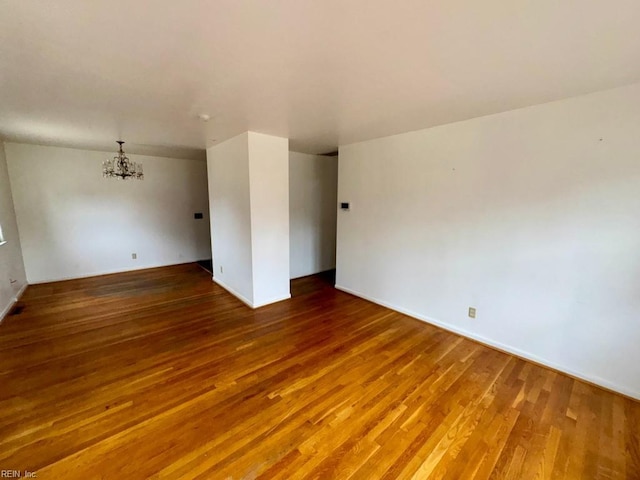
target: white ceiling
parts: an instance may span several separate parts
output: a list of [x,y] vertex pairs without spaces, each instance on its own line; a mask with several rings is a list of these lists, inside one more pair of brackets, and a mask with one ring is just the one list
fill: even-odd
[[[333,151],[337,145],[447,123],[640,81],[640,1],[634,0],[188,0],[0,0],[0,134],[7,140],[112,150],[117,138],[124,139],[129,152],[198,157],[205,147],[249,130],[290,138],[291,149],[311,153]],[[201,112],[212,116],[206,124],[197,118]]]

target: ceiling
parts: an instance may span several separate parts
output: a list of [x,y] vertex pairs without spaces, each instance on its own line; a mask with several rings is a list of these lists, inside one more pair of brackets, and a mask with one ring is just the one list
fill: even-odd
[[[457,121],[640,81],[640,1],[629,0],[323,0],[1,0],[0,11],[0,135],[7,140],[105,150],[116,149],[115,139],[122,138],[128,152],[184,157],[202,157],[203,149],[247,130],[290,138],[290,149],[314,154],[334,150],[339,145]],[[197,118],[201,112],[212,116],[207,123]]]

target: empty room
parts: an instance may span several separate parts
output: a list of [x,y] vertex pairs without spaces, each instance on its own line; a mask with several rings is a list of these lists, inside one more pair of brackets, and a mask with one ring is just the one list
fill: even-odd
[[570,2],[319,0],[3,0],[0,4],[0,478],[77,479],[471,479],[640,479],[640,2],[629,0]]

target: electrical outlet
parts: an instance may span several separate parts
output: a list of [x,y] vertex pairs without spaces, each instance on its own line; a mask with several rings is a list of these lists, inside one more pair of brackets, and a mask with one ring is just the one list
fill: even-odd
[[223,268],[224,267],[220,266],[220,273],[223,273]]
[[132,253],[131,256],[131,258],[135,260],[136,258],[137,260],[137,253]]
[[468,316],[471,318],[476,318],[476,308],[472,307],[469,307],[468,310]]

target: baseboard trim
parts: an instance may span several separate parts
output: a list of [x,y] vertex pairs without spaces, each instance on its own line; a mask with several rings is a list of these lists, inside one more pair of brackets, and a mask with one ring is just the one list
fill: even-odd
[[438,327],[492,348],[567,375],[574,378],[615,393],[623,395],[637,401],[640,401],[640,391],[636,391],[613,383],[601,378],[584,374],[540,357],[536,355],[490,339],[451,325],[437,319],[414,312],[410,310],[370,296],[349,288],[336,284],[335,288],[339,290],[364,299],[421,321]]
[[0,324],[4,320],[7,315],[11,310],[15,304],[19,301],[29,284],[25,283],[20,289],[17,293],[13,300],[11,300],[7,306],[0,312]]
[[283,301],[287,300],[291,298],[291,294],[290,293],[288,294],[283,296],[273,297],[273,298],[254,305],[253,308],[258,308],[282,301]]
[[295,277],[291,277],[290,280],[295,280],[316,275],[327,272],[334,271],[337,269],[334,265],[333,267],[325,269],[320,270],[315,272],[303,274],[304,275],[299,275]]
[[183,265],[197,263],[197,261],[192,261],[164,264],[156,264],[141,266],[129,269],[121,270],[123,269],[117,269],[89,274],[84,274],[77,276],[59,277],[34,281],[28,279],[30,285],[34,285],[58,282],[63,281],[82,279],[131,272],[160,268],[165,267]]
[[252,302],[244,296],[218,279],[214,276],[212,276],[212,280],[221,287],[244,303],[251,308],[255,308]]
[[250,308],[255,309],[275,303],[281,301],[287,300],[291,298],[291,295],[289,294],[282,296],[275,297],[266,301],[258,303],[254,303],[250,301],[244,296],[218,279],[214,276],[212,280],[228,292],[240,300],[244,303]]

